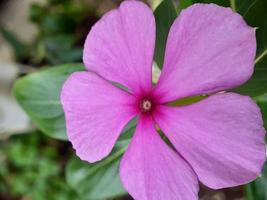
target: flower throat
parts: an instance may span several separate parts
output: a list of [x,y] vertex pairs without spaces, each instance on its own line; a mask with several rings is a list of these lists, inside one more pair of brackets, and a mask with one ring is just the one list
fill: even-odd
[[141,101],[139,106],[141,111],[142,112],[144,113],[151,112],[153,104],[151,100],[149,99],[144,99],[142,100]]

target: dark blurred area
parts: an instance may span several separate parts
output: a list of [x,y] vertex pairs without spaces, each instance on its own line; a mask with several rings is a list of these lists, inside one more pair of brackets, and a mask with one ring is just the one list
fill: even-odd
[[[82,46],[89,28],[98,20],[97,9],[99,7],[99,3],[93,4],[91,5],[83,1],[79,3],[71,0],[49,0],[43,4],[35,2],[31,3],[28,13],[28,20],[34,25],[37,30],[36,34],[29,43],[17,38],[17,32],[11,31],[6,27],[2,26],[0,30],[5,39],[13,48],[16,61],[23,64],[28,64],[37,67],[47,64],[49,65],[58,64],[66,62],[81,62]],[[7,2],[2,2],[2,9],[5,9]]]

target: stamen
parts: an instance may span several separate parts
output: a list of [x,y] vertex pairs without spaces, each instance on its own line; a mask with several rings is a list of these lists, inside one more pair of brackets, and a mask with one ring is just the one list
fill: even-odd
[[146,99],[145,99],[141,101],[140,106],[142,112],[149,112],[152,108],[152,102],[150,100]]

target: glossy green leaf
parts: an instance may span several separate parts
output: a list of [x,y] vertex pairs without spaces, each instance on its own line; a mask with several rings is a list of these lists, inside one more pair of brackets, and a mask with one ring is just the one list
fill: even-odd
[[180,0],[178,5],[177,8],[178,12],[179,12],[183,9],[188,7],[193,4],[193,0]]
[[118,140],[118,141],[127,140],[131,139],[133,135],[136,125],[137,121],[137,117],[134,118],[130,121],[128,123],[124,128]]
[[156,21],[156,28],[157,26],[156,33],[156,45],[155,54],[154,58],[158,66],[162,69],[164,56],[166,42],[169,30],[173,22],[177,16],[177,12],[172,0],[163,0],[160,4],[156,9],[154,13]]
[[233,0],[192,0],[193,3],[213,3],[221,6],[230,7],[230,2]]
[[[112,152],[108,157],[103,160],[93,164],[83,161],[76,157],[68,162],[66,170],[67,182],[83,199],[90,200],[99,200],[121,196],[128,193],[124,189],[121,183],[118,171],[119,167],[119,163],[122,156],[128,146],[129,140],[120,140],[115,146]],[[128,130],[131,132],[134,130]]]
[[187,97],[173,101],[168,103],[169,106],[175,106],[173,107],[182,106],[189,105],[200,101],[208,97],[207,95],[202,95],[200,96],[193,96]]
[[63,110],[60,101],[60,92],[63,84],[70,74],[76,71],[82,71],[84,68],[82,64],[68,64],[55,67],[51,68],[38,72],[31,74],[20,79],[15,83],[14,90],[14,94],[17,100],[26,113],[27,113],[38,128],[48,135],[54,138],[61,139],[66,139],[65,123]]
[[[262,112],[266,129],[267,127],[267,112],[266,114],[267,106],[267,14],[266,10],[267,6],[267,0],[256,0],[254,1],[248,0],[243,2],[242,6],[237,5],[238,11],[244,14],[244,17],[248,24],[253,27],[257,27],[256,33],[257,39],[257,53],[255,63],[255,69],[254,73],[252,77],[249,81],[239,88],[235,89],[236,92],[253,97],[256,101],[260,107]],[[240,0],[236,3],[241,2]]]
[[235,9],[232,9],[239,13],[243,16],[245,15],[243,14],[246,14],[249,9],[257,0],[230,0],[230,5]]
[[266,200],[267,198],[267,164],[265,163],[263,170],[263,171],[260,177],[251,183],[246,185],[245,187],[246,191],[246,200]]
[[255,99],[258,105],[261,109],[262,114],[264,122],[264,125],[267,131],[267,93],[265,93],[265,94],[256,98]]
[[266,10],[267,6],[267,0],[257,0],[252,4],[246,4],[251,6],[245,11],[244,16],[245,19],[250,26],[257,27],[256,33],[257,39],[257,54],[255,62],[255,70],[252,78],[245,84],[236,90],[236,91],[256,98],[267,93],[267,14]]

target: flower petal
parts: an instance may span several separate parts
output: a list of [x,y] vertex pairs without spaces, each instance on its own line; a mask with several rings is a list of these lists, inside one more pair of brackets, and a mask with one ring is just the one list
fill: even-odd
[[94,162],[99,160],[108,155],[112,149],[120,133],[129,120],[136,114],[135,105],[135,99],[133,96],[126,92],[117,88],[102,78],[91,72],[76,72],[70,76],[70,77],[64,84],[61,95],[61,102],[62,102],[65,114],[68,137],[76,151],[76,153],[80,158],[89,162]]
[[143,3],[136,1],[126,1],[121,4],[119,8],[111,11],[104,15],[101,20],[97,22],[88,35],[85,44],[83,56],[83,60],[88,70],[92,70],[107,79],[124,85],[134,92],[138,93],[150,90],[152,85],[152,65],[155,40],[155,20],[152,11]]
[[163,141],[155,130],[152,119],[143,117],[139,121],[134,137],[122,159],[120,166],[120,176],[123,184],[132,197],[137,200],[194,200],[198,199],[197,195],[198,189],[198,181],[195,174],[188,164]]
[[260,111],[256,104],[248,97],[232,93],[220,94],[212,96],[195,104],[182,107],[171,107],[163,106],[159,107],[154,117],[156,121],[178,151],[188,162],[192,167],[198,176],[199,180],[209,187],[217,189],[219,188],[230,187],[247,183],[256,178],[261,172],[262,166],[265,160],[265,148],[264,139],[265,131],[263,127],[263,123]]
[[162,102],[172,101],[176,99],[196,95],[216,92],[233,88],[242,84],[250,78],[253,72],[254,67],[254,59],[256,51],[256,46],[255,29],[248,26],[239,14],[235,13],[229,8],[220,7],[214,4],[196,4],[181,12],[180,16],[177,18],[172,26],[169,34],[166,48],[164,65],[159,82],[156,89],[156,93],[160,96]]

